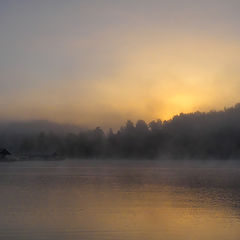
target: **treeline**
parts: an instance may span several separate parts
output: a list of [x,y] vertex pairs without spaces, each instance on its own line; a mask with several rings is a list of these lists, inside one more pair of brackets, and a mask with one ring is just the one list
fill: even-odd
[[138,120],[135,124],[130,120],[115,133],[111,129],[106,133],[99,127],[93,130],[82,130],[78,133],[60,133],[42,132],[38,134],[19,134],[8,136],[8,133],[0,134],[0,147],[5,147],[16,154],[30,156],[37,155],[55,156],[77,158],[130,158],[134,159],[145,158],[173,158],[180,159],[184,158],[211,159],[235,159],[240,158],[240,103],[233,107],[222,110],[224,111],[197,112],[186,114],[182,113],[173,117],[171,120],[165,121],[158,120],[147,123],[142,120]]

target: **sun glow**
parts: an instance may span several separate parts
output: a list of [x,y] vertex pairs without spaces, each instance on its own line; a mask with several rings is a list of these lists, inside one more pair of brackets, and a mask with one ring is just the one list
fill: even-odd
[[[118,127],[128,119],[136,120],[141,119],[148,121],[158,118],[167,119],[180,112],[205,111],[212,109],[221,109],[239,102],[240,74],[239,68],[240,56],[240,47],[238,37],[215,31],[207,31],[204,24],[204,31],[196,31],[196,27],[189,29],[190,25],[180,21],[177,25],[162,19],[151,18],[155,8],[144,8],[150,21],[148,25],[137,25],[138,21],[142,21],[142,9],[128,8],[119,12],[114,4],[107,5],[113,11],[107,11],[99,5],[96,14],[101,12],[106,19],[99,18],[94,20],[95,15],[91,11],[87,14],[90,8],[83,11],[80,3],[64,10],[67,15],[70,8],[73,13],[69,18],[62,18],[63,12],[54,9],[52,18],[40,16],[34,20],[32,25],[28,25],[30,17],[29,11],[23,12],[13,9],[12,16],[19,20],[12,22],[13,18],[5,16],[3,23],[3,39],[8,35],[9,27],[17,25],[22,31],[12,28],[12,39],[18,38],[21,31],[21,36],[15,51],[12,44],[8,45],[9,37],[5,39],[4,50],[8,60],[3,61],[1,72],[0,105],[0,115],[5,118],[12,119],[46,119],[61,122],[75,123],[90,127],[98,125],[112,127]],[[159,14],[164,8],[158,7],[157,15],[169,20],[165,13]],[[178,11],[174,13],[181,19],[185,15]],[[43,27],[44,31],[39,34],[39,26]],[[84,7],[93,4],[85,2]],[[122,24],[123,20],[127,20],[127,25]],[[34,8],[33,12],[38,14],[38,10]],[[200,19],[195,19],[198,26]],[[54,25],[56,31],[52,31]]]

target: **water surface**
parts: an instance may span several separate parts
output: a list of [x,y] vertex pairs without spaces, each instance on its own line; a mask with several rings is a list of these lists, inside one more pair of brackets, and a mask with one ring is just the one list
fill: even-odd
[[0,163],[0,239],[9,240],[36,240],[40,239],[67,240],[91,239],[101,240],[114,239],[139,240],[216,240],[240,240],[240,168],[236,166],[221,167],[201,165],[194,167],[185,166],[181,167],[161,165],[155,162],[113,162],[79,161],[39,162],[26,162]]

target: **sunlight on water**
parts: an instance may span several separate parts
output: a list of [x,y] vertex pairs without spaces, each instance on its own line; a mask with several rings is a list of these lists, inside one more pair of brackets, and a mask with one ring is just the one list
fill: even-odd
[[55,239],[59,240],[72,239],[107,239],[166,240],[186,239],[205,240],[236,240],[240,239],[240,168],[169,168],[159,166],[155,163],[116,164],[89,162],[81,162],[38,162],[0,163],[0,239],[26,240],[31,239]]

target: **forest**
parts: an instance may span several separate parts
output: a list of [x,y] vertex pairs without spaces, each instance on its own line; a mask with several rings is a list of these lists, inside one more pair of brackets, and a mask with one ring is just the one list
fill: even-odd
[[56,157],[61,158],[80,158],[88,159],[92,158],[109,159],[115,158],[122,159],[161,159],[165,158],[178,159],[238,159],[240,156],[240,104],[238,103],[234,107],[226,108],[221,111],[182,113],[167,121],[155,120],[147,123],[143,120],[139,120],[135,123],[129,120],[119,130],[115,132],[111,129],[105,133],[99,126],[92,130],[87,130],[81,129],[70,132],[51,131],[51,129],[38,131],[17,131],[0,129],[0,147],[8,149],[14,155],[31,157],[38,156],[52,158]]

